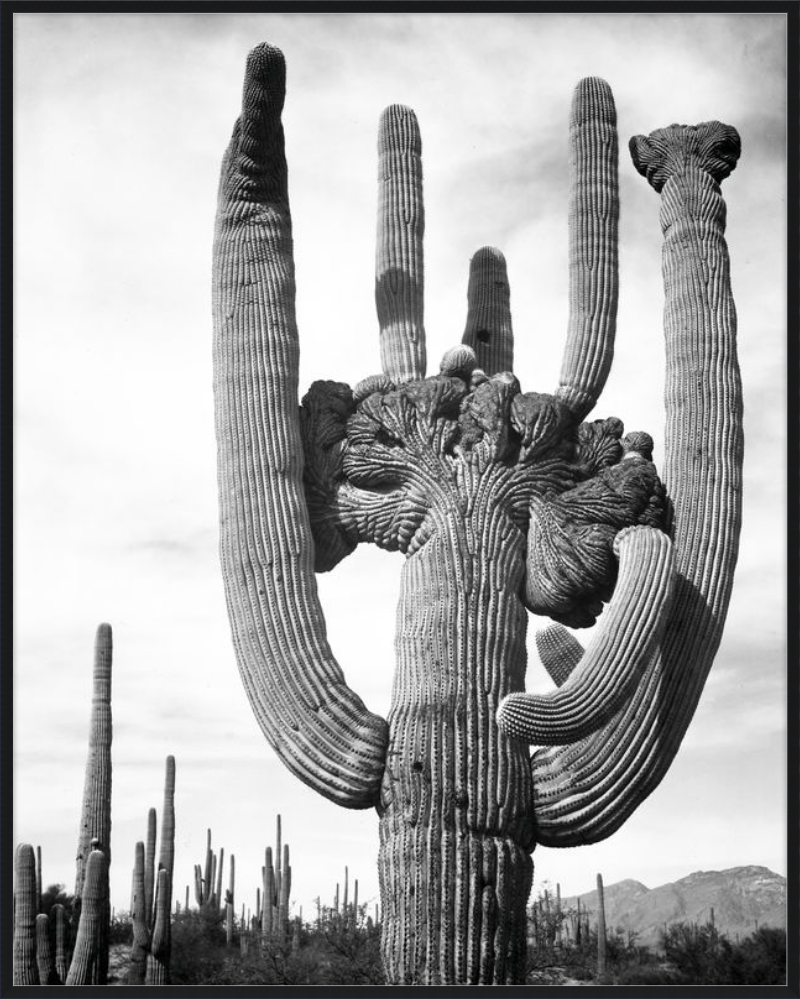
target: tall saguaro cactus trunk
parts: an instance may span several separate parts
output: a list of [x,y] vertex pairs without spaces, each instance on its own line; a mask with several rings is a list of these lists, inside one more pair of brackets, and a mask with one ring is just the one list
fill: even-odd
[[111,791],[112,773],[111,756],[112,734],[111,694],[112,676],[112,630],[109,624],[103,623],[98,626],[95,640],[93,674],[93,688],[88,751],[85,774],[84,791],[78,844],[74,915],[79,917],[83,906],[83,891],[88,857],[95,848],[105,854],[106,862],[96,875],[106,882],[100,901],[94,900],[94,904],[102,906],[102,911],[95,917],[92,925],[100,937],[96,948],[92,950],[94,963],[91,969],[91,984],[105,984],[108,970],[108,940],[110,917],[110,896],[108,886],[108,869],[111,862]]
[[[626,434],[616,417],[584,422],[600,397],[612,363],[616,325],[618,204],[616,114],[609,85],[591,77],[575,88],[570,119],[570,317],[559,383],[553,394],[525,392],[511,371],[513,340],[505,260],[498,250],[484,247],[472,257],[464,341],[445,353],[437,375],[425,377],[421,139],[413,111],[393,104],[382,115],[379,133],[379,208],[376,292],[382,372],[354,385],[317,381],[297,407],[298,353],[292,239],[281,114],[286,70],[279,50],[263,45],[249,54],[240,116],[223,164],[214,246],[214,353],[222,566],[237,662],[255,715],[278,756],[296,775],[327,798],[348,807],[376,806],[380,817],[379,869],[383,907],[383,955],[390,983],[515,984],[524,981],[527,903],[534,845],[568,846],[597,841],[612,833],[658,784],[680,745],[717,648],[730,592],[740,518],[741,406],[719,184],[739,155],[735,131],[719,124],[667,130],[633,142],[634,160],[662,193],[665,242],[667,373],[667,494],[652,462],[653,438],[640,431]],[[372,714],[349,688],[328,644],[313,572],[330,570],[362,541],[405,554],[396,637],[397,663],[388,722]],[[537,646],[557,689],[544,696],[524,692],[526,619],[529,612],[553,619]],[[585,649],[564,627],[588,627],[601,621]],[[264,902],[284,885],[266,885]]]
[[[499,731],[494,718],[502,698],[512,690],[521,690],[524,684],[526,613],[518,597],[523,575],[522,540],[517,529],[494,510],[481,507],[466,525],[451,515],[435,538],[404,563],[398,612],[397,665],[389,723],[390,739],[383,787],[379,866],[385,925],[383,951],[388,980],[399,983],[518,982],[524,962],[527,900],[532,879],[531,793],[527,746]],[[452,579],[462,582],[453,593]]]

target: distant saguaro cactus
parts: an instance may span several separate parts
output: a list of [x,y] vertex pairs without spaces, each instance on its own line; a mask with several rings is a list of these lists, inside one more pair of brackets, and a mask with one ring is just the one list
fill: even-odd
[[[379,126],[379,209],[376,292],[382,372],[354,385],[317,381],[298,406],[298,351],[292,235],[281,115],[285,96],[285,64],[279,50],[263,44],[248,57],[241,113],[222,167],[214,248],[214,350],[222,567],[238,665],[254,712],[270,744],[293,773],[335,803],[379,810],[383,956],[391,984],[513,984],[523,982],[533,845],[566,846],[595,842],[611,834],[658,784],[678,749],[718,646],[730,594],[740,521],[741,401],[720,183],[739,155],[736,131],[722,125],[675,128],[633,141],[634,161],[662,194],[667,368],[667,448],[663,486],[653,464],[650,435],[625,432],[615,417],[585,422],[602,392],[612,363],[617,305],[618,160],[615,106],[609,85],[593,77],[579,82],[570,113],[569,319],[560,380],[553,394],[524,392],[514,374],[510,298],[504,257],[496,248],[479,249],[471,261],[464,342],[446,352],[437,375],[425,378],[421,140],[414,112],[392,104]],[[389,719],[378,718],[349,688],[327,640],[313,572],[330,570],[362,541],[405,554],[397,619],[397,664]],[[556,621],[539,646],[558,689],[541,697],[524,693],[528,611]],[[593,625],[603,617],[586,650],[563,629]]]
[[[112,628],[104,622],[97,627],[94,652],[92,705],[90,721],[89,744],[85,773],[84,792],[79,834],[75,896],[75,917],[79,920],[83,902],[83,885],[87,860],[95,841],[106,857],[105,875],[108,879],[108,868],[111,862],[111,796],[112,774],[111,754],[112,732],[111,695],[112,671]],[[98,917],[97,931],[101,935],[94,952],[97,965],[92,970],[92,984],[106,984],[108,964],[108,937],[110,917],[110,896],[107,887],[104,894],[107,911]]]
[[109,909],[108,864],[105,852],[98,848],[92,848],[87,858],[84,870],[82,901],[72,960],[66,980],[65,985],[94,985],[98,966],[101,959],[100,949],[106,947],[105,967],[107,968],[107,958],[108,936],[107,921]]
[[36,956],[36,921],[38,905],[37,900],[36,861],[33,847],[29,844],[21,844],[16,848],[14,862],[14,932],[12,949],[13,985],[40,985]]

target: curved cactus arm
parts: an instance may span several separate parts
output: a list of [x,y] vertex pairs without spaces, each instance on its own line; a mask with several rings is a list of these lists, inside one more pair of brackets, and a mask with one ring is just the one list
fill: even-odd
[[557,396],[581,421],[593,409],[605,384],[612,364],[618,299],[618,147],[615,106],[611,89],[603,79],[587,78],[580,81],[573,95],[570,119],[569,291],[569,312],[568,331]]
[[542,664],[555,684],[559,687],[563,685],[580,662],[585,651],[581,643],[562,625],[554,623],[538,631],[535,636],[537,650]]
[[461,341],[474,350],[478,367],[488,375],[513,370],[513,333],[510,306],[510,292],[505,258],[499,250],[491,247],[482,247],[471,259],[467,294],[468,308],[465,330]]
[[537,840],[547,846],[568,846],[599,841],[614,832],[659,784],[677,752],[696,707],[720,641],[733,581],[741,519],[741,472],[743,447],[741,386],[736,351],[736,314],[730,286],[729,262],[725,239],[725,206],[718,183],[732,170],[740,149],[737,131],[715,121],[695,127],[674,126],[631,141],[635,164],[661,194],[661,225],[664,236],[663,265],[666,299],[664,319],[666,352],[666,452],[663,477],[673,505],[672,534],[676,566],[675,590],[661,645],[630,702],[603,730],[580,744],[537,751],[532,759]]
[[555,745],[584,738],[605,725],[630,697],[660,637],[672,589],[673,563],[670,540],[661,531],[647,527],[631,527],[619,532],[613,545],[619,560],[619,576],[612,600],[580,664],[557,691],[543,696],[516,691],[503,698],[497,713],[498,724],[510,735],[540,745]]
[[385,109],[380,118],[378,148],[378,182],[379,186],[375,297],[380,331],[381,362],[384,373],[396,384],[425,377],[426,351],[424,324],[423,240],[424,230],[424,211],[422,187],[421,140],[417,119],[412,109],[400,105],[391,105]]
[[223,164],[214,242],[213,273],[215,391],[222,565],[229,614],[239,668],[253,711],[270,744],[290,770],[326,797],[349,807],[368,807],[378,800],[387,740],[386,721],[370,713],[345,683],[344,676],[329,647],[313,569],[314,552],[302,484],[303,457],[298,420],[298,344],[291,228],[281,114],[285,91],[285,63],[279,50],[262,44],[248,58],[241,114]]

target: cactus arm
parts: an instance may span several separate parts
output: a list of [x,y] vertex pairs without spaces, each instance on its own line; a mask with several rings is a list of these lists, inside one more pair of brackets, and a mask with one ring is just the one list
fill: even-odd
[[146,922],[148,929],[152,929],[155,876],[155,863],[157,828],[157,814],[156,809],[151,807],[148,812],[147,834],[144,863],[144,908]]
[[381,363],[384,372],[396,385],[425,376],[426,352],[424,325],[423,256],[424,212],[422,189],[421,140],[416,117],[412,109],[399,105],[391,105],[385,109],[380,119],[378,147],[378,217],[375,296],[380,332]]
[[[175,809],[174,805],[175,787],[175,757],[170,755],[166,757],[164,796],[159,857],[159,869],[165,869],[169,877],[169,884],[171,889],[174,866],[175,838]],[[171,900],[166,908],[171,909]]]
[[725,206],[718,183],[730,172],[739,152],[738,134],[732,128],[714,122],[695,127],[675,126],[632,141],[634,161],[661,194],[661,225],[664,236],[663,265],[666,300],[664,318],[667,371],[665,485],[673,503],[672,535],[676,567],[674,596],[660,647],[630,702],[606,728],[579,745],[540,750],[532,757],[537,839],[547,846],[566,846],[599,841],[615,831],[662,779],[677,752],[693,714],[720,641],[733,580],[741,518],[741,471],[743,448],[741,387],[736,352],[736,321],[725,238]]
[[36,918],[37,914],[36,893],[36,864],[34,850],[31,844],[21,844],[16,848],[14,860],[14,925],[12,959],[13,981],[14,986],[40,985],[36,956]]
[[579,666],[555,692],[543,696],[514,691],[504,698],[497,712],[498,724],[510,735],[540,745],[558,745],[583,739],[606,724],[630,698],[660,637],[671,594],[673,571],[671,545],[666,535],[654,528],[632,527],[619,532],[613,546],[619,557],[619,575],[613,598]]
[[477,367],[489,375],[513,370],[513,334],[510,307],[510,295],[505,258],[500,251],[491,247],[483,247],[471,258],[467,293],[468,311],[462,342],[475,352]]
[[567,339],[556,396],[581,420],[592,410],[605,384],[612,364],[618,299],[618,148],[614,99],[608,84],[599,78],[586,78],[579,83],[573,96],[570,120],[569,296],[569,315]]
[[248,58],[242,113],[223,165],[213,261],[216,411],[222,564],[230,620],[239,668],[255,716],[278,757],[303,781],[333,801],[351,807],[369,807],[378,799],[387,738],[386,721],[370,713],[347,685],[329,647],[313,569],[314,551],[302,488],[303,458],[297,410],[298,349],[291,230],[281,114],[285,89],[285,67],[281,52],[264,44],[253,51]]

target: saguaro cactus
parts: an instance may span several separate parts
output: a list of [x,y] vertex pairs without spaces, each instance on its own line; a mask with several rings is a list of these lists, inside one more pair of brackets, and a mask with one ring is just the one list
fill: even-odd
[[16,847],[14,862],[14,928],[12,957],[14,985],[40,985],[36,954],[36,921],[38,905],[37,898],[36,865],[34,850],[31,844],[21,844]]
[[[615,103],[607,83],[591,77],[578,83],[571,109],[570,315],[560,381],[553,394],[524,392],[512,372],[513,343],[506,264],[500,251],[484,247],[471,260],[465,340],[445,354],[438,374],[426,379],[421,262],[423,230],[421,140],[411,109],[388,107],[379,127],[379,209],[376,296],[383,372],[355,385],[317,381],[297,408],[298,352],[291,225],[282,124],[286,69],[281,52],[264,44],[249,54],[240,116],[223,163],[214,246],[214,348],[222,565],[237,661],[256,718],[282,761],[312,788],[348,808],[375,806],[379,812],[383,955],[390,983],[519,983],[524,976],[525,916],[535,842],[564,846],[596,841],[612,833],[657,785],[677,751],[719,642],[735,564],[739,521],[741,406],[719,182],[738,154],[732,128],[669,129],[633,143],[635,162],[662,193],[665,252],[668,429],[665,491],[652,462],[652,439],[644,432],[627,433],[616,417],[584,422],[601,394],[612,362],[617,310],[617,147]],[[404,552],[391,711],[386,721],[372,714],[349,688],[328,644],[313,571],[330,570],[361,541]],[[541,697],[524,693],[527,612],[552,618],[539,649],[558,689]],[[563,627],[590,626],[603,615],[586,650]]]
[[[112,778],[111,755],[112,731],[111,698],[112,658],[112,630],[110,625],[103,623],[97,629],[94,652],[92,705],[90,721],[89,746],[86,765],[83,801],[79,833],[75,895],[76,915],[80,916],[87,859],[95,841],[106,857],[105,878],[111,861],[111,784]],[[110,897],[107,889],[105,895],[106,913],[99,918],[98,929],[101,938],[96,949],[97,966],[93,970],[93,984],[105,984],[108,964],[108,936],[110,917]]]

